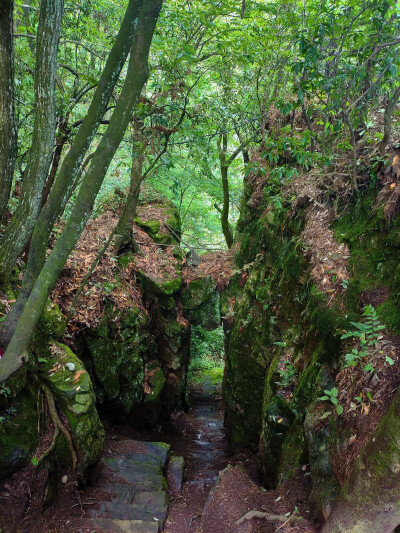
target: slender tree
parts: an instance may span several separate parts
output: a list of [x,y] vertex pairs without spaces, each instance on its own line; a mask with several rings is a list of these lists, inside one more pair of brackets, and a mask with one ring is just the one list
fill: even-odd
[[0,74],[0,129],[1,133],[0,138],[0,225],[3,218],[7,205],[11,189],[15,163],[17,152],[17,134],[15,121],[14,98],[14,53],[13,30],[13,1],[9,0],[4,0],[0,13],[0,63],[1,67]]
[[28,298],[45,261],[48,241],[55,222],[62,213],[75,185],[84,158],[96,133],[109,104],[114,89],[131,48],[138,16],[143,0],[130,0],[119,31],[106,63],[87,113],[74,139],[71,147],[62,164],[47,200],[40,213],[33,232],[26,271],[18,298],[1,329],[0,344],[5,348],[10,340]]
[[21,195],[17,209],[12,218],[0,243],[0,281],[6,281],[9,277],[16,260],[24,248],[31,235],[42,205],[42,193],[47,177],[53,153],[56,122],[56,105],[55,90],[57,67],[57,55],[63,9],[63,0],[56,2],[48,0],[42,0],[40,9],[36,48],[35,83],[35,109],[34,126],[31,146],[24,175]]
[[135,31],[126,78],[119,98],[109,123],[107,130],[97,148],[87,173],[83,181],[72,212],[66,225],[44,265],[31,292],[7,349],[0,361],[0,382],[4,381],[13,373],[20,368],[27,357],[27,348],[35,328],[44,308],[47,299],[67,259],[83,230],[91,214],[96,197],[108,168],[123,137],[130,120],[138,97],[148,76],[148,55],[157,20],[162,6],[162,0],[147,0],[142,3]]

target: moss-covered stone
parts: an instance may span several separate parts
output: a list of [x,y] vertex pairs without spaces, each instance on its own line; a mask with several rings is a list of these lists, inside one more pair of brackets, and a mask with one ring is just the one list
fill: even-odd
[[38,418],[37,405],[37,389],[31,385],[9,403],[7,408],[0,411],[0,480],[25,465],[36,448],[39,442],[37,431]]
[[161,224],[160,220],[142,220],[139,216],[135,218],[135,223],[153,239],[155,243],[162,244],[173,245],[180,242],[181,232],[181,224],[179,212],[175,206],[165,198],[163,202],[156,204],[156,206],[162,208],[163,218],[166,224]]
[[208,276],[203,278],[195,279],[189,282],[189,283],[184,289],[181,296],[181,300],[185,310],[189,311],[194,310],[201,306],[205,302],[211,298],[216,289],[216,282],[212,278]]
[[147,320],[139,310],[135,307],[123,312],[115,311],[112,305],[106,307],[106,313],[98,327],[90,330],[86,333],[85,338],[87,365],[94,378],[96,394],[100,402],[111,401],[127,415],[135,405],[141,403],[143,396],[144,368],[144,357],[148,343],[147,336]]
[[152,277],[141,271],[140,270],[137,274],[138,280],[144,291],[148,294],[166,296],[170,296],[175,293],[179,291],[182,281],[180,277],[170,280],[163,282],[158,281]]
[[332,509],[333,504],[337,497],[340,491],[340,485],[337,479],[332,466],[330,448],[334,431],[331,426],[335,422],[332,417],[323,419],[326,408],[320,401],[316,401],[309,407],[305,421],[305,432],[308,443],[309,458],[312,481],[312,491],[310,500],[314,513],[318,520],[325,521]]
[[[322,530],[325,533],[360,533],[391,532],[399,525],[400,517],[400,475],[400,390],[398,390],[391,406],[364,448],[339,496],[336,500],[332,511]],[[321,489],[327,491],[326,486]]]
[[[58,404],[62,409],[71,429],[72,437],[78,458],[78,474],[83,477],[86,468],[100,460],[104,445],[105,434],[96,409],[96,399],[90,377],[82,363],[67,346],[57,343],[52,348],[53,358],[43,365],[42,374],[43,379],[47,382]],[[63,435],[59,435],[56,450],[59,458],[68,464],[70,460],[69,452]]]
[[35,338],[40,347],[43,348],[43,341],[45,342],[53,339],[57,340],[63,335],[65,328],[65,318],[57,304],[48,299],[41,318],[35,330]]

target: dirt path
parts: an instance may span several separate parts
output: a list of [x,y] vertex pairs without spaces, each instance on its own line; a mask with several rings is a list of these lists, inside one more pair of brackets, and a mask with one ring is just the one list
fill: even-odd
[[171,446],[173,452],[184,457],[186,464],[186,481],[180,494],[176,495],[171,505],[163,533],[193,533],[197,530],[206,500],[211,490],[216,484],[219,472],[228,465],[227,454],[227,444],[223,424],[223,408],[220,383],[211,372],[197,373],[196,383],[191,387],[191,408],[187,414],[182,412],[175,413],[167,430],[167,441]]

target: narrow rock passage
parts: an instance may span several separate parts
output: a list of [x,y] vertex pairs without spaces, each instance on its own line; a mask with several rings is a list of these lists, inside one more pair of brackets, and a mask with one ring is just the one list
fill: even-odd
[[183,486],[182,493],[176,494],[171,504],[163,533],[194,533],[198,529],[204,506],[211,489],[216,485],[219,472],[227,466],[228,462],[226,457],[227,445],[223,424],[223,407],[221,395],[221,385],[213,371],[204,371],[197,374],[196,381],[191,388],[191,408],[188,413],[178,412],[173,415],[167,432],[168,436],[167,440],[171,445],[173,453],[184,457],[186,464],[186,481]]

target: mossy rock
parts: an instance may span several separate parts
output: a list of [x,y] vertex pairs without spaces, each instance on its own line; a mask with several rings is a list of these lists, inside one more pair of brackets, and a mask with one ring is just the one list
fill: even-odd
[[309,407],[305,421],[305,433],[308,444],[308,450],[312,483],[312,491],[310,496],[310,500],[314,513],[318,520],[325,521],[332,509],[334,503],[340,491],[340,484],[334,472],[331,460],[330,448],[332,443],[333,437],[337,430],[333,427],[335,423],[333,416],[324,420],[320,419],[325,414],[326,408],[320,401],[316,401]]
[[267,488],[274,488],[276,485],[277,474],[282,445],[284,441],[285,437],[293,422],[294,416],[288,403],[282,398],[276,395],[264,410],[259,452],[258,459],[262,473],[263,483]]
[[151,220],[143,221],[139,216],[135,218],[135,222],[142,230],[146,232],[153,241],[159,244],[172,245],[179,243],[181,235],[181,225],[180,216],[178,211],[170,202],[166,205],[163,203],[157,206],[163,208],[163,217],[166,223],[167,224],[162,226],[160,220]]
[[160,296],[170,296],[178,292],[180,288],[183,280],[179,277],[163,282],[159,281],[143,272],[142,270],[137,273],[137,278],[142,288],[147,296],[155,295],[154,296],[162,295]]
[[281,450],[280,459],[277,471],[277,485],[279,486],[281,483],[294,476],[298,473],[300,467],[308,462],[308,449],[307,442],[304,431],[304,422],[303,417],[298,417],[288,431],[283,442]]
[[7,408],[11,402],[15,399],[24,388],[26,386],[28,377],[27,365],[23,365],[20,369],[7,379],[5,383],[0,384],[0,411]]
[[43,343],[53,339],[55,340],[60,339],[64,332],[65,328],[65,318],[57,304],[48,299],[42,315],[35,330],[35,343],[41,348],[43,348]]
[[[90,377],[79,358],[65,345],[57,343],[52,347],[53,359],[43,365],[42,376],[47,383],[68,421],[71,431],[73,441],[78,457],[78,475],[83,476],[87,467],[94,464],[100,460],[104,446],[105,433],[96,409],[96,399]],[[70,459],[64,436],[59,435],[55,453],[68,464]]]
[[221,324],[220,305],[220,299],[218,291],[214,291],[208,299],[197,308],[190,311],[187,316],[192,326],[199,326],[208,331],[212,331],[218,328]]
[[0,411],[0,479],[4,478],[25,465],[37,447],[39,442],[37,431],[38,416],[37,407],[37,390],[34,386],[29,386],[10,403],[7,408]]
[[[147,320],[138,309],[134,307],[127,311],[116,313],[113,306],[107,305],[105,315],[98,327],[89,331],[84,339],[87,347],[86,354],[89,363],[88,367],[94,378],[96,394],[101,402],[108,401],[114,402],[116,406],[126,414],[130,412],[133,406],[141,403],[143,394],[144,368],[143,358],[146,352],[148,343],[147,326]],[[118,323],[118,330],[115,328]]]
[[212,278],[208,276],[190,281],[188,285],[184,289],[182,293],[181,300],[185,311],[195,310],[203,304],[210,299],[216,290],[216,282]]

